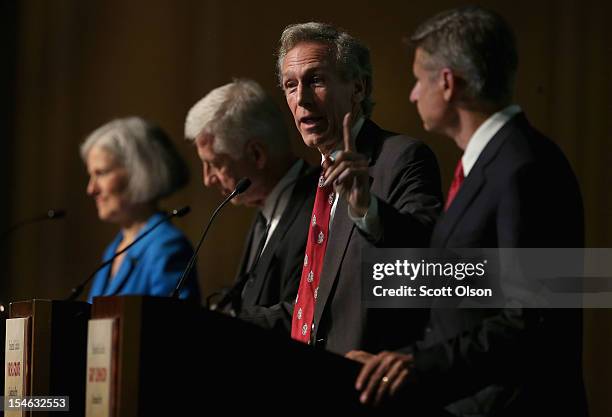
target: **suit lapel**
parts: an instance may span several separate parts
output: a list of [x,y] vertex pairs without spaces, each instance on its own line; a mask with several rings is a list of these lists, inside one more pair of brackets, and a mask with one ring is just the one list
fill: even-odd
[[445,246],[448,239],[459,221],[463,216],[472,201],[478,194],[480,190],[484,185],[486,180],[480,171],[473,169],[465,180],[447,211],[442,217],[436,226],[433,235],[435,236],[436,246]]
[[243,279],[244,275],[247,271],[246,270],[251,246],[253,243],[253,236],[257,219],[258,212],[253,220],[249,229],[248,235],[246,240],[247,244],[244,246],[236,277],[234,282],[236,284]]
[[[120,267],[116,275],[112,278],[108,277],[109,281],[106,286],[104,294],[107,295],[115,295],[122,291],[143,253],[147,249],[149,240],[152,235],[149,235],[136,244],[127,251]],[[138,239],[144,232],[148,230],[156,224],[162,219],[163,215],[162,213],[154,213],[147,221],[145,225],[138,233],[135,239]],[[115,253],[122,238],[122,234],[119,234],[111,251],[111,256]]]
[[[132,272],[138,261],[138,259],[131,256],[128,251],[122,262],[116,275],[112,278],[109,277],[109,282],[105,291],[105,295],[109,296],[118,294],[122,289],[125,285]],[[111,268],[110,264],[108,268]]]
[[339,198],[333,220],[325,254],[317,296],[315,312],[315,323],[319,323],[321,316],[332,290],[349,243],[354,228],[356,227],[347,214],[348,206],[346,202],[343,198]]
[[506,139],[511,135],[516,123],[521,123],[525,116],[521,113],[516,116],[506,123],[493,137],[483,150],[469,174],[462,185],[447,211],[441,218],[435,228],[433,233],[432,242],[435,246],[446,246],[447,242],[458,223],[465,214],[471,203],[477,196],[486,183],[485,169],[495,158]]
[[[256,286],[253,290],[255,305],[258,301],[262,290],[268,277],[268,271],[274,258],[280,243],[287,233],[289,229],[300,212],[303,205],[308,196],[309,189],[316,186],[316,182],[311,175],[297,182],[292,193],[288,204],[263,252],[256,269]],[[300,174],[301,176],[309,166],[304,163],[304,168]]]

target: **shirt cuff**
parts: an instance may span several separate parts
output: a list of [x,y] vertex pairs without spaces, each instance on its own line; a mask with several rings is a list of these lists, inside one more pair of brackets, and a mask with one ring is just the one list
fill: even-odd
[[352,214],[350,206],[348,206],[348,216],[356,225],[360,230],[370,236],[373,240],[378,241],[382,234],[380,218],[378,214],[378,201],[377,197],[371,194],[369,207],[363,217],[357,217]]

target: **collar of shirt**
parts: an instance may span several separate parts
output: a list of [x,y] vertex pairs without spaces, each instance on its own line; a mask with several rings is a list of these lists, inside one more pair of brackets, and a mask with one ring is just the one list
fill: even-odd
[[493,114],[483,123],[477,129],[469,140],[461,160],[463,167],[465,177],[467,177],[481,153],[489,142],[502,127],[514,116],[523,110],[517,105],[510,105]]
[[[296,181],[299,176],[304,163],[302,160],[297,160],[276,185],[266,199],[261,210],[262,214],[270,226],[267,237],[266,242],[267,243],[274,231],[290,199]],[[284,188],[293,181],[293,184],[284,189]],[[275,204],[277,204],[275,212],[273,212]],[[276,203],[278,199],[278,204]]]

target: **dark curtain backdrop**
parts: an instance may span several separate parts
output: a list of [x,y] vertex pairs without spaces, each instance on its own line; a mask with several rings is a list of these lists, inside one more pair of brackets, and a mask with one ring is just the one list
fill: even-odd
[[[374,69],[374,120],[388,129],[407,133],[426,140],[438,154],[446,189],[459,153],[452,141],[424,132],[414,107],[409,101],[412,58],[401,41],[417,24],[434,13],[466,2],[436,0],[427,2],[367,1],[254,2],[250,1],[155,1],[7,0],[2,2],[2,99],[0,132],[3,136],[0,173],[7,193],[0,207],[1,228],[54,207],[68,210],[66,219],[23,227],[3,242],[4,272],[0,285],[0,301],[62,297],[97,265],[103,250],[117,230],[115,226],[98,222],[93,202],[85,195],[86,173],[77,146],[90,131],[112,118],[138,114],[156,121],[172,135],[193,171],[190,185],[163,203],[166,208],[190,204],[194,212],[176,223],[195,242],[212,209],[221,200],[217,192],[202,187],[199,161],[192,146],[182,140],[184,118],[191,105],[208,91],[236,77],[250,77],[262,83],[284,107],[283,97],[276,86],[274,53],[280,31],[287,24],[311,20],[327,21],[343,27],[370,45]],[[611,9],[607,1],[494,1],[480,2],[504,15],[516,31],[520,57],[516,96],[534,125],[557,141],[568,156],[580,180],[586,206],[588,247],[612,247],[611,105],[612,43],[608,21]],[[213,227],[198,259],[199,279],[205,294],[231,282],[252,212],[244,208],[228,207]],[[612,313],[608,310],[596,310],[585,314],[585,372],[594,417],[612,415],[609,387],[612,382]],[[317,157],[305,149],[294,132],[295,150],[315,162]]]

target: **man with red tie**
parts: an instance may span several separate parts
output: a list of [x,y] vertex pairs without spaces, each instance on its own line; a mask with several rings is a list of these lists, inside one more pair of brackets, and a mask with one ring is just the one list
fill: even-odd
[[[463,7],[438,14],[419,27],[412,38],[415,49],[413,70],[416,82],[409,99],[416,105],[425,129],[452,138],[464,152],[457,165],[443,214],[432,233],[432,247],[441,248],[574,248],[583,246],[583,206],[577,180],[568,162],[557,145],[533,128],[520,108],[512,103],[512,90],[518,62],[513,34],[504,20],[496,14],[478,7]],[[581,311],[527,308],[520,304],[498,309],[433,309],[423,340],[398,350],[379,353],[350,352],[347,356],[365,363],[355,384],[364,403],[377,404],[390,397],[407,400],[412,412],[419,415],[469,416],[586,415],[586,409],[581,371]]]
[[439,171],[435,157],[429,148],[420,141],[383,130],[370,119],[372,111],[372,72],[368,49],[358,40],[330,25],[312,22],[288,26],[281,36],[277,67],[279,80],[297,128],[306,145],[320,151],[323,170],[317,188],[299,288],[295,303],[278,305],[268,309],[246,309],[241,317],[271,327],[280,327],[291,332],[294,339],[341,354],[354,349],[380,350],[384,346],[400,346],[421,336],[427,314],[417,310],[367,309],[362,295],[361,254],[363,249],[378,247],[422,247],[428,245],[432,229],[441,206]]

